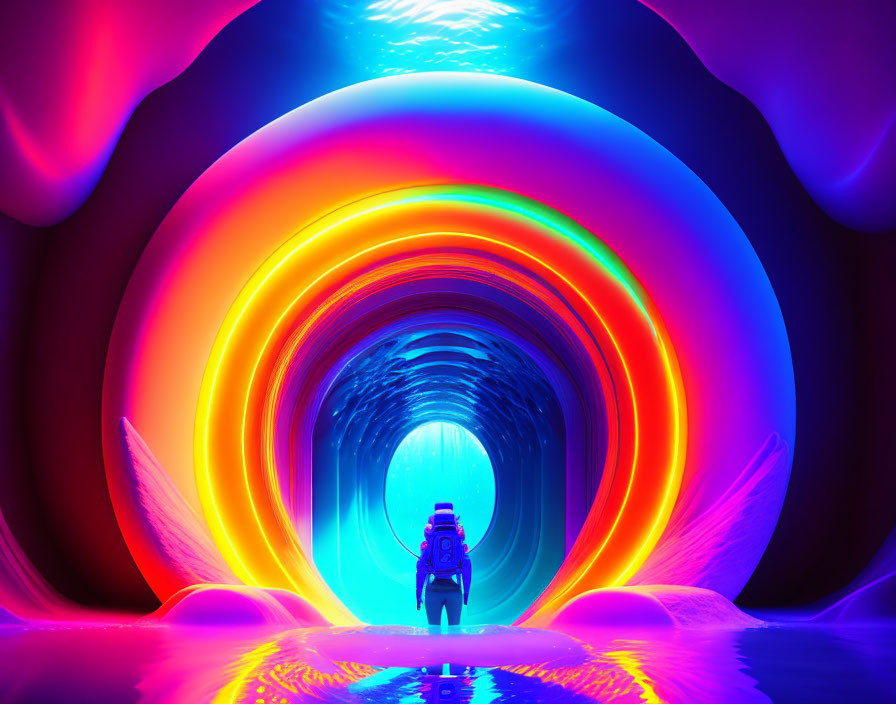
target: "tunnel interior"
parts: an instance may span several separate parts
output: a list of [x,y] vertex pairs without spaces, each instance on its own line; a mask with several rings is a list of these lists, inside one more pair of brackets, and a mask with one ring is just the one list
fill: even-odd
[[[581,356],[551,317],[535,313],[525,301],[479,281],[429,281],[405,288],[384,318],[393,321],[369,334],[340,359],[321,399],[313,428],[311,532],[314,563],[331,589],[359,618],[372,623],[403,623],[412,620],[415,564],[433,497],[457,503],[457,512],[479,533],[468,540],[473,568],[473,593],[467,618],[468,623],[511,623],[547,587],[578,534],[595,497],[606,455],[607,420],[601,390],[583,385],[598,383],[580,370]],[[456,448],[449,462],[418,442],[410,456],[405,440],[440,424],[469,445],[465,455]],[[389,476],[404,478],[403,491],[389,483]],[[491,488],[483,471],[481,452],[492,476]],[[403,475],[394,464],[397,452]]]

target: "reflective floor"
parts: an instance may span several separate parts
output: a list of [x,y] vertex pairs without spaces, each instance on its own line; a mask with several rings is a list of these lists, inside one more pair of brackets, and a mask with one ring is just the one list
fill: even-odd
[[265,635],[178,626],[89,626],[15,627],[0,629],[0,701],[7,702],[397,702],[460,702],[478,704],[497,702],[729,702],[896,702],[896,623],[878,625],[838,627],[789,624],[737,631],[656,630],[649,632],[580,632],[573,637],[557,633],[496,626],[464,629],[456,633],[432,635],[421,629],[390,627],[297,630]]

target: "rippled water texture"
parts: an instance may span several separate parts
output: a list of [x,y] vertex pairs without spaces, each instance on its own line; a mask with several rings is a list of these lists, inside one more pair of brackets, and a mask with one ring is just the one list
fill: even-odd
[[353,56],[353,60],[373,75],[386,75],[425,70],[459,70],[502,74],[515,72],[536,54],[544,52],[548,39],[546,31],[558,23],[574,3],[570,0],[549,3],[542,0],[452,0],[448,2],[437,0],[340,0],[332,3],[319,0],[326,23],[332,31],[334,40],[345,46]]
[[0,698],[5,702],[293,702],[326,701],[351,702],[589,702],[885,702],[896,692],[896,623],[843,627],[784,625],[733,631],[661,629],[636,632],[578,631],[575,638],[556,632],[491,626],[433,635],[422,629],[387,627],[294,630],[275,634],[208,628],[194,629],[173,626],[7,627],[0,636]]

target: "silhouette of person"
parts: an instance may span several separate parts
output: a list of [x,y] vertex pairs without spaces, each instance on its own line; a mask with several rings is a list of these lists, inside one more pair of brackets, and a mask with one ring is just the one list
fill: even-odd
[[435,504],[434,512],[424,530],[424,541],[421,545],[421,551],[416,570],[416,592],[417,610],[424,602],[429,626],[440,626],[442,610],[446,612],[448,624],[452,626],[460,623],[462,604],[467,606],[471,582],[471,565],[463,529],[453,511],[453,504],[446,502]]

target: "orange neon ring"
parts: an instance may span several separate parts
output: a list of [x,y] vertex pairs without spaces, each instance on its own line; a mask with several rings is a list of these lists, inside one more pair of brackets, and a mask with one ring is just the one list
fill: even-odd
[[[682,384],[672,345],[648,296],[612,252],[570,220],[538,204],[492,189],[457,187],[446,197],[446,187],[431,187],[381,194],[344,207],[295,234],[262,265],[234,302],[215,341],[203,379],[197,415],[195,453],[198,492],[215,541],[237,575],[251,584],[295,589],[335,623],[353,619],[313,568],[294,532],[284,531],[283,506],[273,498],[254,435],[246,430],[257,427],[257,416],[249,412],[263,396],[268,379],[257,371],[269,368],[294,327],[281,324],[311,313],[321,297],[352,277],[353,269],[369,269],[379,260],[423,249],[473,249],[511,261],[574,293],[575,309],[595,335],[609,344],[601,346],[612,368],[621,369],[629,394],[619,393],[624,423],[620,437],[620,466],[614,474],[602,512],[589,514],[582,532],[554,580],[526,614],[530,616],[552,611],[586,589],[621,583],[643,562],[665,525],[679,487],[684,458],[685,418]],[[621,398],[630,399],[630,412],[622,408]]]

